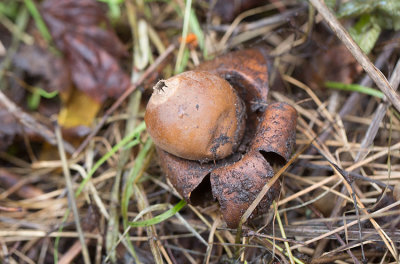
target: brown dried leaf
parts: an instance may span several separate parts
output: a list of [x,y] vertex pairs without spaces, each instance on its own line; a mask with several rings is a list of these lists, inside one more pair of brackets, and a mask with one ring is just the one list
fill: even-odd
[[130,82],[129,77],[119,65],[118,59],[127,54],[124,47],[112,30],[99,4],[93,0],[46,0],[42,6],[42,14],[44,19],[47,24],[57,46],[64,54],[73,81],[77,88],[83,91],[99,102],[103,101],[109,97],[117,97],[128,87]]

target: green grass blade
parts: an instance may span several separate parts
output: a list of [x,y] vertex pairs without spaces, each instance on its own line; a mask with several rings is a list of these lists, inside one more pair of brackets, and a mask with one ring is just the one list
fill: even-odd
[[201,28],[201,26],[198,20],[195,12],[193,8],[192,8],[190,12],[190,20],[189,24],[192,31],[195,35],[196,35],[198,44],[203,51],[204,51],[205,45],[205,40],[203,32]]
[[37,88],[37,92],[40,96],[45,98],[47,99],[51,99],[58,95],[59,92],[57,91],[48,92],[41,88]]
[[189,28],[191,13],[192,0],[186,0],[186,2],[183,25],[182,32],[181,41],[177,57],[175,68],[175,74],[179,73],[184,69],[183,62],[184,56],[184,52],[186,48],[186,40],[189,30]]
[[32,0],[24,0],[24,2],[26,6],[34,20],[39,31],[45,40],[49,43],[51,42],[52,38],[50,33],[44,21],[41,16],[41,15],[36,6]]
[[43,97],[47,99],[51,99],[58,95],[58,91],[48,92],[44,90],[41,88],[36,87],[35,86],[34,91],[28,98],[28,105],[29,109],[34,110],[36,110],[38,107],[40,103],[41,99],[41,97]]
[[[59,245],[61,238],[61,236],[59,235],[57,236],[56,236],[54,244],[53,257],[54,263],[57,264],[58,262],[59,255],[58,254]],[[67,209],[63,217],[61,224],[58,229],[58,233],[60,233],[63,231],[64,225],[68,218],[70,213],[70,208],[67,208]]]
[[327,88],[347,91],[358,92],[373,96],[381,99],[385,96],[384,95],[381,91],[368,87],[356,84],[343,84],[345,83],[327,81],[324,84]]
[[141,132],[145,130],[146,127],[144,122],[142,122],[137,128],[133,130],[131,134],[130,134],[124,138],[117,144],[113,147],[111,151],[107,152],[101,159],[97,161],[93,167],[89,172],[87,176],[82,182],[78,188],[75,194],[77,196],[81,193],[83,189],[86,184],[92,177],[94,173],[104,162],[121,148],[130,143],[134,138],[139,137]]
[[36,110],[38,107],[40,103],[40,101],[41,99],[39,94],[35,92],[34,93],[28,96],[28,101],[27,99],[28,107],[31,110]]
[[150,219],[141,221],[131,222],[127,223],[132,227],[145,227],[157,224],[168,219],[169,218],[173,216],[178,212],[186,205],[186,201],[182,200],[180,202],[175,205],[175,206],[161,214]]
[[121,209],[124,225],[124,227],[126,227],[128,222],[128,210],[129,202],[130,198],[133,193],[133,186],[139,175],[139,174],[143,167],[145,162],[144,161],[150,150],[153,144],[152,140],[149,138],[146,142],[143,147],[138,154],[135,160],[135,163],[127,179],[123,190],[121,202]]
[[[108,152],[101,158],[95,164],[88,174],[88,175],[82,182],[76,191],[74,196],[79,196],[87,182],[91,179],[96,170],[111,156],[120,149],[125,146],[129,144],[132,140],[137,142],[138,145],[141,142],[138,140],[134,140],[140,136],[141,132],[145,130],[146,127],[144,122],[143,122],[135,128],[130,134],[125,137]],[[58,264],[58,248],[60,237],[58,236],[55,241],[54,256],[54,262]],[[67,209],[66,213],[65,213],[63,218],[62,223],[58,231],[61,232],[64,224],[70,213],[70,209]]]

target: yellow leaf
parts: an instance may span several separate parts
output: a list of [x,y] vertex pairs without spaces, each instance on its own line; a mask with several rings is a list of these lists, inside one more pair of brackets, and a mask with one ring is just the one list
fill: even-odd
[[73,89],[68,97],[68,101],[64,103],[62,108],[59,114],[58,121],[61,126],[66,129],[75,127],[80,126],[85,126],[90,127],[93,123],[93,121],[97,114],[100,108],[101,103],[94,100],[83,92],[76,89]]

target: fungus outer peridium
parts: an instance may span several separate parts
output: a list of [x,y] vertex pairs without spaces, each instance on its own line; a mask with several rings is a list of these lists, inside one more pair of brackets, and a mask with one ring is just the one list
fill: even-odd
[[[266,104],[268,95],[267,54],[263,48],[246,50],[240,50],[223,55],[213,60],[202,63],[197,69],[204,70],[228,80],[230,84],[236,88],[247,107],[246,130],[238,150],[233,155],[215,162],[204,163],[178,157],[161,149],[157,148],[162,169],[171,183],[187,202],[200,205],[207,204],[207,201],[216,199],[221,206],[222,215],[229,227],[236,228],[244,212],[254,200],[265,185],[274,175],[274,169],[269,165],[272,152],[282,157],[279,161],[288,161],[295,142],[295,137],[297,113],[295,109],[286,104],[278,103]],[[262,201],[258,205],[250,217],[265,213],[280,192],[280,185],[277,180],[270,188]],[[253,102],[261,103],[263,107],[254,109],[251,104]],[[211,187],[212,196],[206,195],[209,187]],[[185,117],[184,107],[181,113]],[[276,156],[272,155],[273,162]]]
[[205,161],[222,159],[233,153],[239,145],[245,130],[245,105],[230,84],[225,80],[211,73],[203,71],[188,71],[158,82],[155,87],[146,109],[145,120],[148,132],[158,147],[176,156],[191,160]]

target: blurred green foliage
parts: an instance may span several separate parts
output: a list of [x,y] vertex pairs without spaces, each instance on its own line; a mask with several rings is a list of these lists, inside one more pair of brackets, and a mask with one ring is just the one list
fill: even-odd
[[18,2],[14,0],[7,0],[9,1],[4,1],[0,2],[0,14],[4,15],[10,18],[11,19],[15,18],[18,13]]
[[[364,52],[368,54],[371,51],[379,37],[382,30],[392,30],[396,31],[400,29],[400,0],[351,0],[340,5],[337,11],[337,18],[347,18],[352,17],[359,18],[355,25],[349,28],[349,33]],[[327,1],[327,5],[333,10],[336,6],[336,1],[332,0]]]
[[373,17],[375,23],[384,29],[395,30],[395,31],[400,29],[400,0],[352,0],[341,5],[338,11],[337,15],[339,18],[348,17],[357,17],[368,14],[372,19]]
[[106,3],[108,5],[109,9],[109,15],[112,20],[116,20],[116,19],[120,18],[121,14],[120,4],[121,4],[125,1],[123,0],[97,0],[97,1]]

